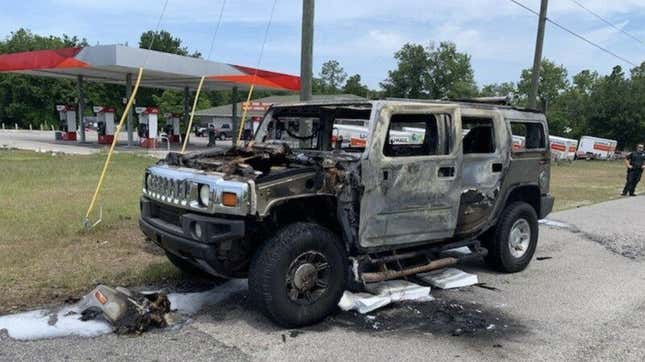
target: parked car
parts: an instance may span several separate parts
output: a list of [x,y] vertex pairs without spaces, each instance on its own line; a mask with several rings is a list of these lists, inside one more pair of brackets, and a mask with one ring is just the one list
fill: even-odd
[[[345,289],[359,289],[366,283],[394,279],[459,263],[465,259],[484,257],[488,264],[501,272],[518,272],[526,268],[534,256],[538,240],[538,220],[551,212],[554,200],[549,192],[550,156],[547,121],[543,113],[498,104],[442,101],[392,100],[343,103],[313,103],[273,106],[268,111],[249,147],[189,154],[169,153],[165,160],[145,170],[140,226],[145,234],[162,248],[172,263],[188,273],[203,273],[220,277],[249,277],[249,294],[267,316],[279,324],[290,327],[316,323],[334,311]],[[361,147],[331,147],[335,120],[365,120],[368,133]],[[471,255],[450,255],[446,250],[465,246],[471,249]],[[513,135],[523,138],[523,147],[513,148]],[[397,133],[414,131],[414,137],[397,137]]]

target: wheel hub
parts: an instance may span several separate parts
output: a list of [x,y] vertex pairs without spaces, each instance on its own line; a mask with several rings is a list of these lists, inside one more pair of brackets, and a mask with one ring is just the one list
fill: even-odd
[[328,285],[330,281],[330,273],[328,261],[324,254],[317,251],[312,250],[303,253],[296,257],[290,265],[286,277],[286,286],[288,297],[294,302],[301,304],[310,304],[314,303],[324,295],[326,294]]
[[310,289],[316,284],[317,276],[317,272],[316,267],[310,263],[306,263],[299,266],[296,270],[294,274],[294,278],[293,283],[296,288],[301,291],[305,291]]
[[531,236],[531,229],[529,224],[527,220],[523,219],[518,219],[511,228],[509,236],[509,248],[512,256],[516,258],[521,258],[528,250],[530,244]]

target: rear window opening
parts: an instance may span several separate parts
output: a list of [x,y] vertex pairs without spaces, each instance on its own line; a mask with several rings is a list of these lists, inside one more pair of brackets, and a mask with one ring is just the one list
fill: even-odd
[[462,117],[463,141],[463,154],[487,154],[494,153],[496,149],[495,144],[493,121],[491,118]]
[[513,151],[517,151],[536,150],[545,149],[546,147],[545,135],[543,126],[539,123],[516,121],[512,121],[510,122],[513,139]]

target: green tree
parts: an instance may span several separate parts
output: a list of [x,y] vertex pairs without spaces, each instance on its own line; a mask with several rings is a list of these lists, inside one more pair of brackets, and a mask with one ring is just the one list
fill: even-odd
[[517,88],[514,82],[504,82],[502,83],[497,83],[484,85],[479,92],[479,96],[484,97],[511,97],[512,100],[515,100],[517,93]]
[[644,130],[642,120],[637,117],[643,112],[634,108],[631,81],[626,78],[622,67],[616,66],[609,75],[602,77],[595,83],[590,96],[588,122],[588,130],[592,135],[614,139],[618,141],[619,147],[630,146],[640,141]]
[[347,77],[347,72],[346,74],[343,68],[338,61],[334,60],[329,60],[323,64],[320,73],[320,79],[322,91],[323,93],[330,94],[338,93],[340,89],[339,89]]
[[455,44],[450,42],[441,42],[438,48],[432,45],[427,49],[428,57],[429,76],[426,79],[427,83],[426,87],[431,98],[441,99],[442,98],[467,98],[477,95],[477,89],[470,60],[470,55],[458,52]]
[[428,98],[428,94],[425,87],[428,76],[429,61],[428,60],[429,56],[426,50],[422,45],[407,43],[400,50],[395,53],[394,57],[398,62],[396,70],[388,71],[388,77],[380,84],[384,91],[384,95],[389,97],[412,98]]
[[363,97],[367,97],[369,91],[368,87],[361,83],[361,77],[358,73],[349,77],[346,82],[342,90],[346,94],[351,94]]
[[[557,65],[549,59],[544,59],[541,63],[538,91],[538,103],[547,104],[555,100],[560,94],[566,90],[569,85],[568,77],[568,73],[566,69],[563,65]],[[518,84],[518,88],[521,104],[527,104],[529,91],[531,86],[532,73],[532,69],[524,69],[521,74],[521,78]]]
[[418,44],[407,43],[394,55],[397,62],[397,69],[388,72],[388,78],[380,84],[387,96],[407,98],[465,98],[477,95],[477,90],[469,54],[458,52],[455,44],[450,42],[441,42],[437,48],[432,43],[428,48]]
[[139,48],[150,49],[163,52],[185,56],[189,56],[198,58],[201,57],[201,53],[197,52],[190,54],[188,48],[182,45],[182,40],[178,37],[174,37],[172,34],[165,30],[154,31],[150,30],[141,34],[139,42]]
[[[159,95],[153,95],[153,103],[159,108],[162,115],[169,113],[178,113],[183,114],[184,110],[183,106],[184,98],[183,92],[171,90],[165,90]],[[205,109],[211,107],[211,104],[209,98],[202,95],[197,104],[197,110]],[[191,108],[194,101],[193,97],[189,103]]]

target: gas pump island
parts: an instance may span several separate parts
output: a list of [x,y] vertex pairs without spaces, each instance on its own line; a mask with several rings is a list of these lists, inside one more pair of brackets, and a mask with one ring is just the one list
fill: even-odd
[[115,123],[115,108],[99,106],[94,106],[93,110],[96,114],[98,133],[98,144],[110,144],[114,141]]
[[73,105],[57,105],[56,109],[59,113],[59,130],[56,134],[56,140],[72,141],[76,141],[76,107]]
[[166,126],[163,128],[167,136],[168,142],[173,143],[180,143],[180,122],[181,114],[174,113],[170,113],[165,115],[166,121]]
[[139,143],[140,147],[145,148],[156,148],[156,146],[158,135],[158,121],[159,109],[154,107],[137,107],[135,110],[138,115],[139,121],[138,129]]

